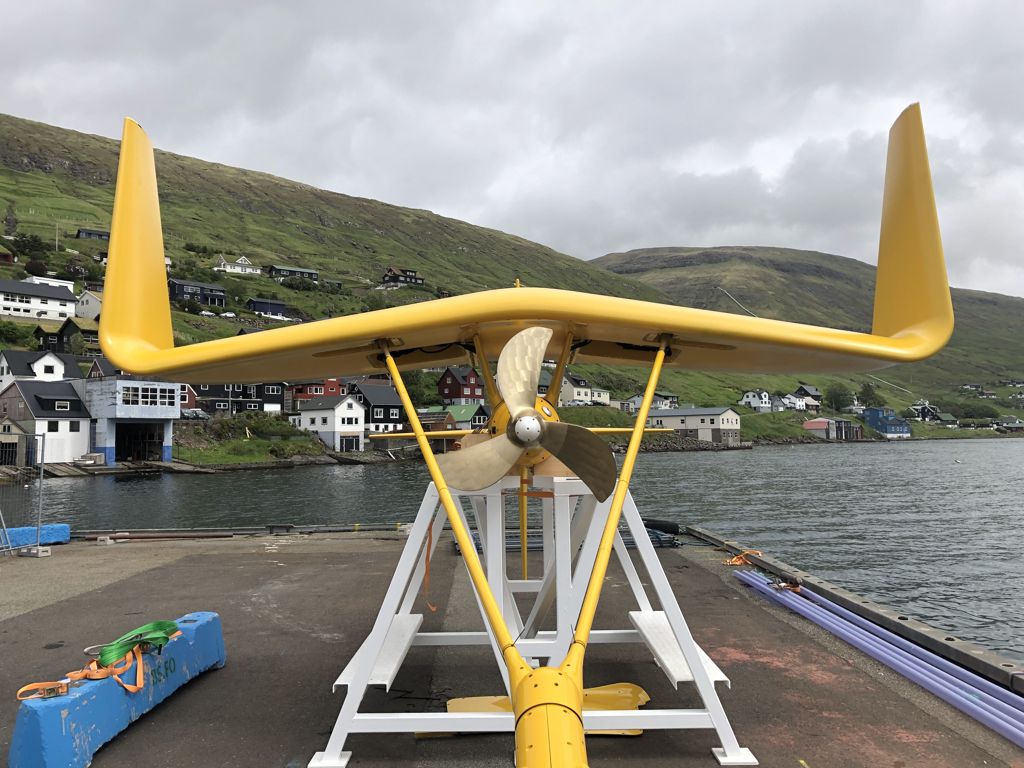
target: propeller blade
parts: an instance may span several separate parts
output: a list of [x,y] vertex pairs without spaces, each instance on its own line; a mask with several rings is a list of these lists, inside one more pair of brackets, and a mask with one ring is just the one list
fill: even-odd
[[533,409],[535,405],[539,375],[546,348],[553,334],[551,329],[539,327],[532,327],[518,333],[505,345],[499,357],[496,376],[497,387],[508,408],[510,416],[514,418],[525,409]]
[[617,466],[613,454],[608,444],[585,428],[561,422],[545,422],[545,428],[540,440],[541,446],[563,463],[585,483],[599,501],[605,501],[611,494],[616,484]]
[[506,435],[499,435],[490,439],[453,452],[437,455],[436,459],[447,484],[452,488],[469,491],[483,489],[501,479],[516,463],[522,455],[522,449],[511,442]]

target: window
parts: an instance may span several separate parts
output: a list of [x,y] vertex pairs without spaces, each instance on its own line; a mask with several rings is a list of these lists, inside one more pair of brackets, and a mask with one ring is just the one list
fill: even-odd
[[321,424],[323,425],[327,425],[328,423],[328,417],[324,416],[322,417],[321,418]]
[[707,423],[705,418],[701,418],[701,424]]
[[443,394],[449,394],[449,388],[445,387],[444,389],[443,387]]
[[245,407],[249,410],[258,410],[259,408],[259,403],[247,403]]
[[383,419],[383,408],[373,408],[373,418],[378,419]]
[[55,367],[52,365],[44,365],[44,374],[53,374],[55,371]]
[[308,425],[311,426],[315,424],[315,418],[313,417],[309,417],[308,421]]
[[124,387],[121,392],[121,401],[123,405],[131,405],[129,406],[139,405],[140,393],[140,387]]
[[310,394],[320,395],[324,395],[324,388],[321,384],[321,386],[310,386],[308,390]]
[[159,405],[168,407],[174,405],[176,401],[176,393],[173,388],[161,387],[158,393],[158,399]]
[[209,385],[205,384],[201,384],[203,385],[200,385],[200,389],[204,391],[209,389]]
[[60,411],[70,411],[70,401],[55,401],[55,410]]
[[475,392],[476,396],[480,396],[482,395],[482,391],[481,388],[477,387],[476,389],[475,387]]
[[0,426],[0,431],[1,431],[8,434],[12,432],[12,428],[10,424],[4,423],[1,428]]
[[393,420],[397,420],[399,417],[399,409],[395,408],[391,408],[393,409],[390,409],[390,418]]
[[265,394],[281,394],[281,387],[276,385],[267,385],[264,389]]
[[51,433],[55,433],[59,431],[59,422],[51,420],[47,422],[47,431]]
[[216,402],[215,407],[216,409],[220,410],[224,410],[228,408],[228,403],[226,402]]
[[48,304],[48,299],[46,298],[41,298],[39,299],[41,304]]
[[69,431],[75,433],[80,432],[81,424],[79,421],[69,421]]
[[187,403],[188,401],[188,397],[187,393],[183,391],[180,396],[180,402],[183,403]]
[[715,424],[715,419],[713,418],[710,419],[710,424],[713,425]]
[[238,384],[235,384],[234,387],[234,391],[242,392],[242,385]]
[[347,410],[351,410],[354,408],[354,404],[352,402],[348,402],[347,404],[346,402],[346,408]]

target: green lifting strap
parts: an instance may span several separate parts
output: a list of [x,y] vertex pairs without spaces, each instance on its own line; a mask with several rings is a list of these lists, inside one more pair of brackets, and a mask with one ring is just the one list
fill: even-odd
[[160,650],[179,629],[175,621],[161,620],[146,624],[120,637],[116,640],[102,647],[98,656],[98,666],[104,667],[114,663],[129,654],[136,645],[148,645]]

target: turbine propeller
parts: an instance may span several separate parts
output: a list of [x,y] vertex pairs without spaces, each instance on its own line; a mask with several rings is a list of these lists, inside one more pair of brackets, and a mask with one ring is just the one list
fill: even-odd
[[526,455],[541,449],[556,457],[583,481],[599,501],[607,499],[615,486],[617,469],[613,454],[605,442],[585,428],[550,419],[536,410],[537,390],[541,364],[552,333],[551,329],[536,327],[521,331],[505,345],[498,359],[496,385],[510,416],[504,433],[454,452],[436,456],[443,475],[452,487],[462,490],[480,490],[498,481],[525,458],[534,464],[542,458],[538,452],[531,458]]

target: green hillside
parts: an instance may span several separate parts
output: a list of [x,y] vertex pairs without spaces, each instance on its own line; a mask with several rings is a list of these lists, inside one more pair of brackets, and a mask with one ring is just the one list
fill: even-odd
[[[744,314],[737,302],[757,316],[862,331],[871,330],[875,267],[852,259],[817,252],[765,247],[721,247],[717,248],[656,248],[609,254],[591,262],[624,276],[638,279],[666,294],[673,303],[704,309]],[[964,383],[982,383],[1005,399],[1012,391],[998,386],[1001,379],[1024,378],[1024,299],[970,290],[952,289],[956,326],[952,339],[943,351],[926,361],[888,368],[874,375],[910,391],[878,385],[893,407],[903,407],[919,397],[944,400],[965,399],[958,390]],[[796,385],[797,377],[767,377],[669,372],[666,380],[688,400],[724,402],[727,396],[758,386],[773,391],[787,391]],[[855,388],[865,381],[880,383],[865,376],[839,377],[800,377],[823,388],[831,381],[841,381]],[[1011,403],[1002,399],[994,403],[999,410],[1010,413]]]
[[[382,306],[434,298],[437,288],[456,294],[512,285],[517,277],[526,284],[657,300],[661,294],[638,281],[614,279],[590,264],[518,237],[429,213],[330,192],[272,176],[157,151],[157,169],[167,253],[178,276],[225,284],[236,311],[251,294],[274,295],[318,318]],[[70,240],[79,226],[109,229],[119,142],[0,114],[0,219],[8,219],[8,230],[40,235],[50,245],[59,233],[62,247],[80,251],[84,260],[106,247],[103,241]],[[223,252],[231,261],[243,254],[259,265],[280,264],[317,268],[324,280],[341,282],[340,290],[290,290],[264,277],[230,277],[212,271]],[[374,290],[387,266],[419,270],[427,285],[387,292]],[[81,258],[61,252],[52,256],[50,267],[60,270],[67,260]]]

